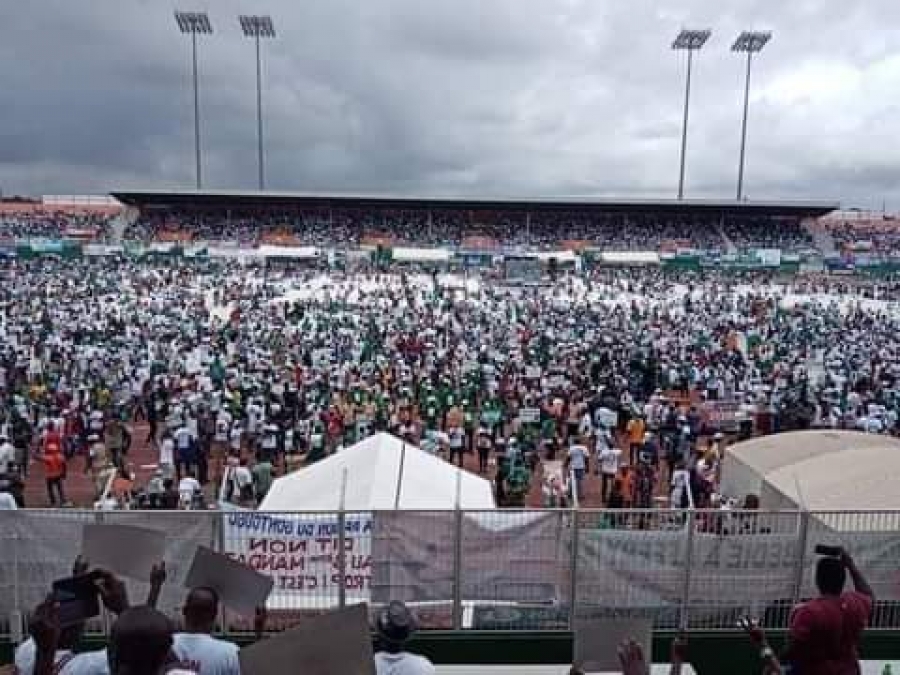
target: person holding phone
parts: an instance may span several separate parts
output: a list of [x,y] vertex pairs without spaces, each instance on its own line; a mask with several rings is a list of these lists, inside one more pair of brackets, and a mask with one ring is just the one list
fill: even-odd
[[197,671],[173,667],[170,662],[173,639],[173,624],[166,616],[152,607],[142,606],[124,609],[113,625],[110,633],[109,648],[103,651],[104,662],[79,664],[80,654],[62,662],[58,657],[63,630],[60,624],[59,604],[51,597],[37,608],[29,623],[29,632],[35,648],[34,666],[32,671],[34,675],[71,675],[75,674],[96,675],[198,675]]
[[[84,619],[60,626],[60,617],[64,612],[58,598],[52,596],[35,611],[35,616],[49,612],[48,605],[53,605],[53,620],[56,624],[56,640],[51,663],[54,675],[103,675],[109,672],[107,650],[102,650],[78,653],[74,651],[81,638],[85,625]],[[91,578],[91,582],[104,605],[109,611],[117,615],[125,611],[129,605],[124,583],[109,572],[99,570],[89,573],[87,562],[79,558],[73,566],[73,577],[65,581]],[[16,649],[14,657],[18,675],[40,675],[36,665],[39,647],[34,638],[31,637]]]
[[[824,555],[817,561],[815,579],[821,596],[796,606],[790,615],[787,659],[799,674],[814,673],[818,675],[840,675],[859,672],[859,644],[861,636],[870,619],[875,597],[872,589],[846,550],[840,547],[817,547],[817,552]],[[843,592],[848,573],[853,583],[854,591]]]

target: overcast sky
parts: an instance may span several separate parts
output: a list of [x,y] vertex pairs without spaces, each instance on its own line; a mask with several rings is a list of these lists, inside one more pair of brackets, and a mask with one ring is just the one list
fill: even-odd
[[[900,30],[900,4],[895,0],[727,0],[242,0],[186,0],[180,8],[208,10],[216,33],[200,41],[200,62],[205,188],[253,189],[256,184],[255,62],[252,42],[241,35],[236,15],[251,12],[272,14],[279,37],[264,44],[264,97],[269,188],[284,190],[452,195],[672,197],[676,191],[686,61],[669,47],[680,27],[711,28],[714,36],[695,60],[688,148],[687,197],[734,197],[745,64],[729,48],[741,29],[772,29],[774,38],[753,65],[745,193],[751,198],[836,198],[849,206],[900,209]],[[5,194],[100,193],[119,188],[193,187],[194,176],[190,41],[177,31],[170,4],[156,0],[31,0],[0,3],[0,186]]]

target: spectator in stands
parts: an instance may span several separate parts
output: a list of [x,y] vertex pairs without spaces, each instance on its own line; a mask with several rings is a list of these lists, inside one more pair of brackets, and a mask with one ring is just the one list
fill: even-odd
[[[840,675],[859,672],[859,641],[872,613],[874,592],[857,567],[853,558],[842,548],[838,556],[823,556],[817,561],[815,579],[821,596],[796,606],[790,617],[787,659],[799,673],[814,673],[818,675]],[[852,580],[855,591],[843,592],[848,572]]]
[[48,238],[59,239],[77,230],[80,235],[92,235],[93,240],[104,240],[109,234],[110,224],[114,216],[108,213],[78,212],[67,210],[50,210],[23,205],[20,209],[0,211],[0,238],[28,239],[33,238]]
[[405,646],[415,630],[415,619],[405,604],[399,601],[392,601],[379,612],[376,621],[378,648],[374,656],[377,675],[435,675],[436,671],[432,663],[425,657],[405,651]]

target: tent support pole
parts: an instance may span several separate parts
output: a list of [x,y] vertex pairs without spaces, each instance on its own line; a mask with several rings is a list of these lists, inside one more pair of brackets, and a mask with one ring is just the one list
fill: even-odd
[[401,454],[396,485],[394,508],[396,510],[400,508],[400,500],[401,496],[406,450],[406,446],[405,442],[401,442]]
[[462,629],[462,547],[463,513],[461,508],[462,470],[457,468],[455,511],[454,556],[453,579],[453,605],[452,609],[453,629],[458,631]]
[[338,557],[339,579],[339,607],[344,608],[346,604],[346,523],[345,502],[348,474],[348,470],[345,466],[343,470],[340,498],[340,506],[338,514]]
[[809,519],[810,515],[804,506],[800,514],[797,561],[793,583],[792,602],[792,606],[796,606],[800,601],[803,590],[804,575],[806,564],[806,552],[808,544]]

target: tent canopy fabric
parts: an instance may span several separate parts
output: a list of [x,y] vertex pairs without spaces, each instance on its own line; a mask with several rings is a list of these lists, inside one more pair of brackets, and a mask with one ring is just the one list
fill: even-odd
[[603,251],[600,256],[602,262],[613,264],[629,264],[656,265],[660,265],[660,258],[658,253],[654,251]]
[[883,509],[900,509],[900,491],[896,490],[896,476],[900,475],[900,441],[884,436],[851,431],[814,430],[771,435],[736,444],[727,450],[723,467],[722,494],[740,498],[749,493],[759,494],[762,508],[769,509],[848,510]]
[[319,253],[319,249],[315,247],[305,246],[289,246],[263,245],[258,248],[259,255],[269,258],[309,259],[318,257]]
[[378,433],[317,463],[276,479],[259,508],[272,511],[335,511],[341,508],[341,487],[346,474],[346,488],[343,508],[348,511],[368,511],[402,509],[435,510],[449,510],[457,507],[457,486],[459,482],[459,507],[465,509],[494,509],[495,505],[490,482],[473,474],[466,472],[387,433]]
[[395,262],[449,262],[452,257],[452,252],[446,249],[413,248],[407,247],[395,247],[392,251],[392,257]]

